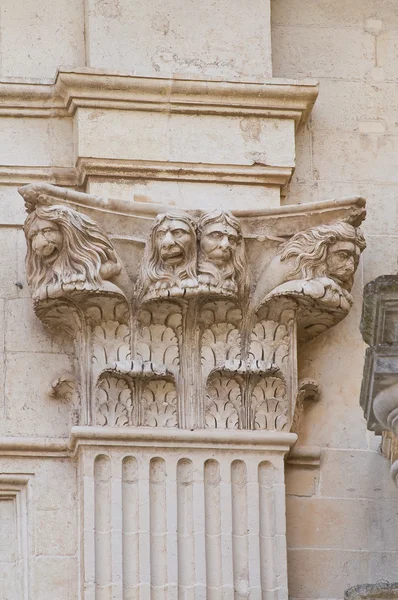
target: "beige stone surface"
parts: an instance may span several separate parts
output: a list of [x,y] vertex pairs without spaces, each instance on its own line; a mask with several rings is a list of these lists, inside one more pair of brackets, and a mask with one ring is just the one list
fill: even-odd
[[[327,77],[339,79],[364,79],[373,65],[374,55],[374,39],[372,35],[363,31],[348,28],[310,27],[296,27],[275,25],[272,29],[274,51],[273,58],[274,76],[283,72],[285,77]],[[341,39],[343,35],[345,52],[341,53]]]
[[2,225],[13,225],[15,226],[23,224],[26,214],[24,208],[19,201],[19,196],[17,190],[17,185],[4,185],[0,187],[0,217]]
[[103,2],[99,0],[91,0],[87,3],[88,57],[90,66],[149,74],[166,74],[174,73],[202,75],[213,77],[266,77],[271,75],[270,20],[270,3],[253,0],[248,11],[238,0],[231,2],[223,0],[215,4],[209,0],[205,0],[199,4],[193,0],[166,0],[161,7],[140,1],[133,4],[127,0]]
[[286,471],[286,491],[287,495],[298,496],[300,497],[305,496],[311,497],[316,493],[319,482],[319,470],[312,468],[298,468],[295,466],[287,466]]
[[[51,390],[49,385],[53,379],[70,370],[71,366],[69,357],[63,354],[55,353],[37,353],[29,351],[28,345],[23,352],[8,352],[5,364],[6,373],[4,386],[6,403],[5,412],[7,423],[6,427],[7,435],[14,436],[23,435],[27,436],[58,437],[67,437],[71,422],[71,413],[69,403],[49,397]],[[23,364],[23,369],[18,368]]]
[[37,576],[35,590],[37,600],[49,600],[55,597],[60,600],[74,600],[78,592],[78,580],[76,576],[76,572],[78,567],[78,561],[76,557],[57,557],[39,556],[35,564]]
[[[325,497],[313,497],[309,498],[293,496],[287,498],[287,531],[290,548],[315,548],[372,551],[396,551],[396,539],[398,531],[397,512],[393,498],[378,500],[374,498],[340,498],[338,503],[335,498]],[[359,522],[367,525],[358,527]]]
[[338,498],[374,498],[379,499],[396,497],[396,489],[393,482],[389,477],[389,464],[380,453],[361,450],[331,450],[325,452],[320,477],[320,492],[322,496]]
[[[0,163],[4,165],[59,166],[71,166],[73,153],[72,119],[52,119],[32,118],[25,120],[18,118],[7,118],[2,121],[2,143],[0,147]],[[31,147],[33,138],[35,141],[34,148]]]
[[148,199],[152,202],[167,204],[185,209],[191,209],[200,205],[203,209],[212,209],[216,206],[237,209],[249,204],[254,208],[261,208],[265,206],[276,207],[280,205],[280,192],[278,186],[244,185],[232,185],[234,184],[166,181],[148,181],[134,180],[127,182],[122,179],[115,180],[109,179],[105,180],[89,177],[87,183],[86,190],[91,194],[113,198],[118,198],[126,200],[137,199]]
[[84,64],[84,6],[82,0],[58,0],[54,2],[50,0],[29,0],[29,2],[15,3],[11,0],[3,0],[1,8],[1,42],[0,46],[1,60],[1,76],[11,77],[42,78],[52,79],[58,66],[74,66]]
[[161,113],[152,113],[144,119],[140,113],[114,110],[102,111],[93,111],[79,108],[74,120],[78,133],[77,153],[82,157],[113,158],[197,163],[240,164],[245,165],[257,163],[282,166],[293,166],[294,162],[293,142],[294,138],[294,125],[292,121],[277,119],[248,119],[235,117],[203,116],[168,115]]
[[377,0],[354,0],[347,2],[340,0],[332,4],[328,2],[319,2],[315,0],[309,0],[304,5],[298,0],[272,0],[272,11],[273,23],[277,25],[326,27],[338,27],[363,29],[365,20],[371,19],[382,22],[382,28],[393,29],[398,26],[398,18],[394,0],[386,0],[381,3]]
[[293,598],[338,598],[342,597],[345,589],[349,586],[366,580],[369,576],[369,553],[361,551],[332,550],[326,549],[314,548],[310,549],[291,549],[288,553],[289,577],[289,589]]

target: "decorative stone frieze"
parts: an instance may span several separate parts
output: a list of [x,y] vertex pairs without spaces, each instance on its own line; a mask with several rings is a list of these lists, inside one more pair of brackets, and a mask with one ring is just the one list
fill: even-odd
[[[24,228],[27,241],[27,275],[37,315],[46,325],[65,332],[75,343],[76,375],[62,374],[53,387],[55,395],[65,393],[71,400],[75,424],[121,427],[137,426],[190,428],[290,430],[305,395],[315,396],[316,384],[298,386],[297,355],[298,347],[344,319],[352,304],[350,289],[365,241],[357,225],[364,216],[362,199],[346,202],[347,214],[342,218],[315,209],[315,226],[299,229],[300,221],[272,234],[275,216],[253,212],[241,217],[225,211],[186,211],[155,208],[146,239],[126,239],[118,219],[111,237],[88,216],[72,207],[71,200],[78,200],[85,213],[93,198],[47,186],[29,186],[21,189],[29,213]],[[144,220],[136,204],[137,214],[128,216],[132,231],[138,230],[137,222]],[[116,248],[123,245],[123,262]],[[98,208],[107,203],[98,199]]]

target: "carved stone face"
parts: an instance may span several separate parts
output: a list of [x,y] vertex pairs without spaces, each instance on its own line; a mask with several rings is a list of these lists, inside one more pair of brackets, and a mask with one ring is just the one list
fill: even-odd
[[52,264],[57,258],[61,251],[63,243],[63,235],[58,224],[52,221],[48,221],[40,218],[36,218],[33,223],[29,231],[29,240],[31,244],[33,252],[39,256],[45,264]]
[[360,249],[352,242],[339,241],[329,245],[327,256],[327,273],[329,277],[344,285],[345,284],[351,284],[359,261],[360,253]]
[[213,263],[219,267],[223,267],[231,261],[233,256],[233,252],[236,250],[239,240],[239,235],[235,228],[225,223],[216,222],[205,226],[201,234],[200,247],[205,259]]
[[192,243],[196,243],[192,239],[192,235],[188,224],[176,218],[177,219],[165,219],[159,226],[156,232],[156,238],[155,242],[162,260],[165,265],[175,268],[181,265],[185,260],[188,249]]

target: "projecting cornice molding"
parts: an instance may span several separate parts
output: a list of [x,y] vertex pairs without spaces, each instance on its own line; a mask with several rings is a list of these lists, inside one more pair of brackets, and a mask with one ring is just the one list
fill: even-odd
[[[366,216],[366,200],[360,195],[305,204],[287,205],[281,207],[257,209],[246,208],[230,210],[232,214],[240,219],[244,236],[250,239],[257,238],[261,241],[268,239],[279,242],[302,229],[333,222],[345,221],[358,228]],[[119,235],[136,230],[140,232],[140,240],[145,241],[152,225],[152,221],[159,213],[178,208],[167,205],[151,202],[150,198],[146,198],[146,202],[102,197],[44,183],[25,185],[19,191],[23,197],[28,210],[37,204],[45,203],[47,197],[50,204],[57,202],[85,212],[105,227],[109,227],[108,219],[119,218],[117,229]],[[122,221],[119,217],[129,217],[132,221]],[[193,215],[196,211],[190,211]]]
[[159,111],[173,113],[216,114],[235,116],[254,116],[292,118],[299,124],[304,121],[311,110],[318,94],[318,84],[312,80],[301,82],[274,79],[263,82],[254,81],[250,82],[194,79],[141,77],[87,70],[79,72],[69,71],[59,71],[56,77],[54,89],[55,95],[63,98],[67,109],[72,113],[79,107],[93,107]]
[[293,173],[293,168],[287,167],[278,167],[255,165],[219,165],[199,163],[187,163],[108,159],[94,158],[78,158],[75,174],[78,185],[84,187],[90,177],[97,179],[128,179],[172,181],[257,185],[274,185],[282,187],[288,183]]
[[254,81],[231,81],[196,79],[187,79],[176,77],[164,78],[144,77],[87,69],[77,71],[64,69],[57,72],[54,83],[29,83],[4,80],[0,82],[0,115],[45,117],[72,114],[80,107],[159,111],[174,113],[215,114],[237,116],[254,116],[295,119],[297,125],[304,122],[310,112],[318,94],[318,84],[312,80],[299,81],[280,79],[272,79],[264,82]]

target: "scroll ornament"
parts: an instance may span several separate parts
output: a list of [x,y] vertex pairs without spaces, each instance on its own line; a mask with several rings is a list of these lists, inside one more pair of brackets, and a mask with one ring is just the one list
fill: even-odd
[[[167,210],[155,218],[135,276],[129,265],[123,265],[110,238],[93,220],[70,207],[41,200],[39,195],[36,201],[27,203],[29,213],[24,227],[27,243],[26,270],[37,315],[50,327],[63,330],[75,342],[76,366],[75,380],[68,374],[68,390],[74,390],[74,423],[117,427],[140,426],[151,427],[267,429],[289,431],[296,422],[294,415],[302,394],[297,377],[296,344],[304,343],[342,320],[348,313],[352,304],[351,290],[360,255],[366,245],[358,227],[346,221],[317,226],[298,232],[281,242],[268,260],[264,260],[261,252],[248,254],[241,221],[231,213],[218,210],[206,213]],[[143,252],[134,246],[130,252]]]

